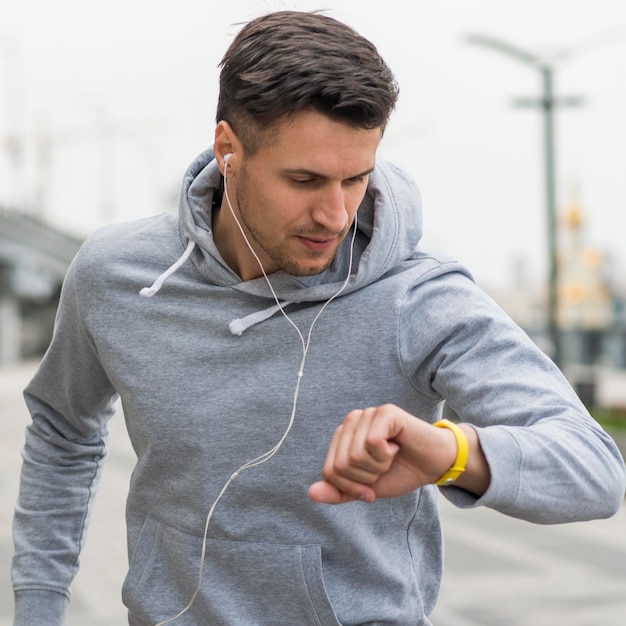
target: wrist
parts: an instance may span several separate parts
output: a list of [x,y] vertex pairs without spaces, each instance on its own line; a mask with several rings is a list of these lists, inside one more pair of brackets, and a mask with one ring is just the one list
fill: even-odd
[[448,486],[453,484],[465,471],[469,453],[468,441],[464,430],[456,424],[448,420],[444,419],[432,424],[438,428],[444,428],[450,431],[454,436],[456,443],[456,456],[453,463],[445,473],[437,480],[433,483],[439,486]]
[[489,487],[491,480],[491,471],[485,455],[481,445],[477,430],[475,427],[467,423],[459,423],[458,425],[464,432],[467,438],[468,444],[468,457],[465,472],[459,476],[454,485],[472,493],[480,497],[486,492]]
[[55,626],[62,626],[65,622],[66,611],[69,604],[69,598],[63,594],[54,591],[33,589],[17,591],[15,593],[14,626],[34,626],[38,625]]

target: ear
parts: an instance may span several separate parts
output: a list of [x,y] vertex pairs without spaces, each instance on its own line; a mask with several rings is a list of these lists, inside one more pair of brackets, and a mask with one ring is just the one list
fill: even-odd
[[231,175],[233,166],[243,153],[241,144],[229,123],[223,120],[217,124],[215,131],[215,137],[213,149],[221,171],[224,175],[224,156],[230,153],[229,162],[229,175]]

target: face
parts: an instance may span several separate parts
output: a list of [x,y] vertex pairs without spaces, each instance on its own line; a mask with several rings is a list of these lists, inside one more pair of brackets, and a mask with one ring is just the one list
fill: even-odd
[[[308,111],[298,114],[284,123],[265,145],[252,156],[246,156],[241,148],[235,151],[229,162],[227,184],[230,201],[246,235],[268,274],[281,269],[293,275],[308,275],[320,273],[331,263],[340,244],[348,232],[366,190],[369,174],[374,167],[376,151],[381,137],[380,129],[368,130],[358,129],[332,120],[316,112]],[[262,275],[258,263],[249,250],[224,200],[214,228],[225,250],[220,249],[226,260],[245,281]]]

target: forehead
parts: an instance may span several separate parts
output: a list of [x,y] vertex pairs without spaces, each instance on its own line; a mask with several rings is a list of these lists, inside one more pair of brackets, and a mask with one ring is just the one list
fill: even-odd
[[335,120],[315,111],[304,111],[279,120],[274,126],[258,152],[259,158],[268,159],[281,167],[300,168],[323,172],[327,169],[343,169],[351,176],[373,169],[377,149],[382,135],[382,128],[368,129],[359,128]]

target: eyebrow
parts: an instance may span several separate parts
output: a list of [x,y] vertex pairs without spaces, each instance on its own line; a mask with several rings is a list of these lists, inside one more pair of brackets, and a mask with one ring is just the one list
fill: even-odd
[[[321,179],[329,179],[330,177],[324,174],[303,168],[296,168],[294,169],[288,169],[284,170],[284,173],[290,175],[304,175]],[[362,177],[367,176],[374,171],[375,167],[372,167],[367,170],[362,172],[346,178],[346,180],[359,178]]]

